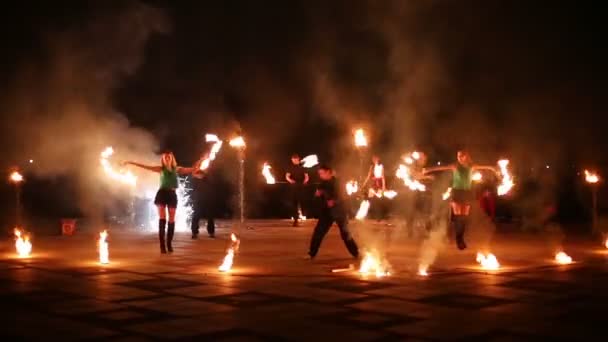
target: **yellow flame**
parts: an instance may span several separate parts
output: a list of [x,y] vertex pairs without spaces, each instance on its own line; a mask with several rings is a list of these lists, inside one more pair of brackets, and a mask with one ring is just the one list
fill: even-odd
[[398,193],[396,191],[392,190],[387,190],[383,192],[383,196],[388,199],[392,199],[396,197]]
[[105,230],[101,232],[100,231],[100,236],[98,242],[99,262],[102,264],[108,264],[109,262],[109,255],[108,242],[106,241],[108,234],[106,230]]
[[412,152],[412,158],[416,160],[419,160],[420,158],[420,153],[416,151]]
[[387,276],[391,275],[387,268],[380,259],[373,255],[372,253],[366,252],[365,256],[361,262],[359,270],[359,273],[364,275],[375,274],[378,278]]
[[112,167],[108,159],[113,155],[114,151],[112,147],[108,147],[101,152],[100,162],[103,169],[106,174],[112,179],[119,181],[119,182],[133,186],[135,186],[137,181],[137,177],[133,175],[130,171],[121,170],[117,171]]
[[555,255],[555,261],[560,264],[571,264],[573,260],[572,259],[571,257],[564,252],[562,250]]
[[218,267],[218,270],[222,272],[227,272],[231,270],[233,263],[235,253],[238,249],[240,241],[234,233],[231,233],[231,246],[228,248],[227,253],[223,260],[222,264]]
[[404,185],[413,191],[426,191],[426,186],[417,180],[412,177],[410,168],[408,166],[401,164],[398,168],[396,172],[396,177],[404,181]]
[[584,170],[585,174],[585,178],[586,182],[593,184],[599,182],[599,176],[595,173],[587,171],[589,170]]
[[30,256],[32,249],[32,245],[27,234],[23,234],[21,230],[15,227],[14,232],[16,239],[16,244],[15,242],[16,249],[18,256],[23,258],[26,257]]
[[219,142],[220,140],[217,135],[213,134],[206,134],[205,137],[205,141],[209,143],[210,142]]
[[244,148],[246,145],[243,137],[241,136],[239,136],[234,138],[229,142],[230,146],[238,148]]
[[452,188],[450,187],[449,186],[443,194],[442,197],[444,201],[449,199],[451,196],[451,194]]
[[275,184],[276,182],[275,178],[274,177],[271,173],[270,171],[271,167],[268,163],[264,163],[263,165],[262,174],[263,175],[265,179],[267,184]]
[[427,269],[428,271],[428,266],[426,265],[420,265],[418,271],[418,275],[426,277],[428,274]]
[[346,191],[349,196],[358,192],[358,182],[354,180],[352,180],[346,183]]
[[23,181],[24,179],[22,175],[17,171],[14,171],[10,174],[9,179],[10,181],[14,183],[19,183]]
[[474,172],[472,176],[472,180],[475,182],[479,182],[483,180],[483,177],[481,173],[479,172]]
[[302,166],[305,168],[311,168],[319,164],[319,161],[317,155],[311,155],[304,157],[301,162],[302,162]]
[[356,129],[354,133],[355,146],[358,147],[365,147],[368,145],[364,130],[362,129]]
[[[222,147],[223,143],[221,140],[217,139],[212,146],[212,147],[207,158],[203,160],[199,168],[200,170],[204,170],[208,169],[212,161],[216,160],[216,155],[218,154]],[[213,139],[209,141],[213,141]],[[213,136],[215,135],[210,135]]]
[[506,194],[513,188],[514,184],[512,177],[507,167],[510,160],[504,159],[498,161],[498,163],[502,177],[502,181],[499,185],[497,189],[497,193],[500,197]]
[[608,248],[608,237],[605,241],[605,247]]
[[358,220],[364,220],[367,215],[369,210],[370,204],[371,203],[367,200],[363,200],[361,203],[359,208],[355,217]]
[[480,264],[483,269],[490,270],[496,270],[500,268],[500,265],[496,258],[493,254],[489,253],[484,255],[483,253],[479,252],[477,254],[476,261]]

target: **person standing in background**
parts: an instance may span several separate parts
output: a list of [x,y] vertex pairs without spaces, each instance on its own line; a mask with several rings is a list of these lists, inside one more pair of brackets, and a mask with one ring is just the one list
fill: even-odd
[[309,175],[301,164],[301,160],[299,154],[293,154],[291,158],[291,163],[286,172],[285,177],[290,186],[290,201],[293,220],[293,226],[296,227],[299,225],[299,219],[302,207],[304,188],[309,183]]

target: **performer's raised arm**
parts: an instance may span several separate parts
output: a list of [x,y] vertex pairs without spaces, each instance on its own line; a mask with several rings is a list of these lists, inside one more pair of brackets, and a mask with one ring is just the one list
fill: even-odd
[[131,165],[147,170],[160,173],[162,169],[162,166],[151,166],[135,162],[131,161],[126,161],[122,163],[124,164],[122,165]]
[[451,171],[455,169],[455,166],[453,165],[450,165],[446,166],[438,166],[427,168],[423,168],[422,173],[424,175],[435,172],[444,171]]

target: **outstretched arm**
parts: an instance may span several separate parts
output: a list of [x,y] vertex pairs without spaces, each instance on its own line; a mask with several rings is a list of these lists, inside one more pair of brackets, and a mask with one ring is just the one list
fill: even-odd
[[129,161],[127,161],[122,164],[127,165],[131,165],[147,170],[155,172],[161,172],[162,168],[161,166],[153,166],[145,165],[140,163]]
[[494,172],[499,178],[501,176],[499,168],[492,166],[477,165],[473,165],[472,168],[474,171],[477,170],[485,170]]
[[429,173],[437,172],[442,171],[449,171],[454,169],[454,166],[452,165],[448,165],[450,166],[439,166],[427,168],[425,168],[422,170],[422,174],[425,175]]
[[186,175],[191,174],[197,170],[197,168],[193,167],[177,167],[177,169],[176,170],[179,175]]

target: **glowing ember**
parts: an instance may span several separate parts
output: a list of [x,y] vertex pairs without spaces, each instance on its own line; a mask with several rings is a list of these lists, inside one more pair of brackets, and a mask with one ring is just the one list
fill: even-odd
[[274,177],[271,173],[270,171],[271,167],[268,163],[264,163],[262,171],[262,174],[265,178],[267,184],[275,184],[276,182],[276,181]]
[[16,249],[18,256],[23,258],[26,257],[30,256],[32,249],[32,245],[27,234],[23,234],[21,230],[15,227],[14,232],[16,239],[16,244],[15,242]]
[[359,270],[359,273],[363,275],[375,274],[378,278],[391,275],[385,264],[384,266],[380,259],[380,258],[375,257],[372,253],[366,252],[365,256],[361,262]]
[[411,175],[411,171],[409,167],[405,165],[401,164],[398,169],[396,173],[397,178],[403,180],[404,184],[408,188],[413,191],[426,191],[426,186],[413,178]]
[[17,171],[14,171],[10,174],[9,179],[10,181],[14,183],[19,183],[23,181],[24,179],[22,175]]
[[367,139],[363,130],[364,129],[358,129],[354,131],[355,146],[358,147],[365,147],[368,145],[367,140]]
[[497,259],[493,254],[489,253],[485,255],[483,253],[479,252],[477,254],[476,261],[480,264],[483,269],[488,270],[496,270],[500,268],[500,264],[498,263]]
[[416,151],[415,150],[412,154],[412,158],[416,160],[419,160],[420,158],[420,153]]
[[451,194],[452,188],[450,187],[449,186],[443,194],[442,197],[444,201],[449,199],[451,196]]
[[137,179],[130,171],[121,170],[117,171],[112,167],[109,161],[110,156],[114,155],[114,151],[112,147],[108,147],[101,153],[100,162],[102,167],[104,171],[109,177],[122,183],[134,186],[136,185]]
[[239,248],[240,241],[234,233],[231,233],[231,244],[227,251],[227,253],[223,261],[222,265],[219,266],[218,270],[222,272],[227,272],[231,270],[233,263],[234,255],[238,250],[238,246]]
[[555,255],[555,261],[560,264],[571,264],[573,260],[572,259],[571,257],[564,252],[562,250]]
[[586,182],[591,183],[589,184],[594,184],[599,182],[599,177],[596,173],[590,172],[587,170],[585,170],[585,178]]
[[102,264],[108,264],[109,262],[109,256],[108,243],[106,240],[108,235],[106,230],[100,232],[100,236],[98,241],[99,255],[99,262]]
[[483,177],[481,173],[479,172],[474,172],[472,176],[472,180],[475,182],[481,182],[483,179]]
[[237,148],[244,148],[246,145],[243,137],[239,136],[235,138],[234,138],[229,142],[230,146]]
[[358,192],[358,182],[354,180],[352,180],[346,183],[346,191],[349,196]]
[[420,265],[418,271],[418,275],[426,277],[427,275],[428,277],[428,271],[427,273],[428,266],[426,265]]
[[383,196],[388,199],[392,199],[396,197],[397,196],[397,192],[393,190],[388,190],[383,192]]
[[364,220],[368,213],[370,205],[370,202],[367,200],[363,200],[359,208],[355,217],[358,220]]
[[502,181],[497,188],[497,192],[500,197],[506,194],[511,190],[514,185],[513,180],[507,168],[508,164],[509,164],[509,160],[504,159],[497,162],[500,168],[500,172],[502,176]]
[[374,167],[373,173],[375,178],[382,178],[384,175],[384,169],[382,164],[375,164]]
[[305,168],[311,168],[319,164],[319,161],[317,155],[311,155],[304,157],[302,160],[302,166]]

